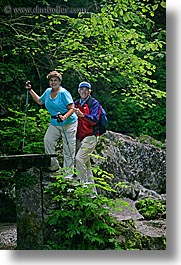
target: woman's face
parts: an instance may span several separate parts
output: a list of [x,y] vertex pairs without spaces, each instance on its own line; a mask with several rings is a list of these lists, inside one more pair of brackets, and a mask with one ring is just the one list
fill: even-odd
[[49,83],[52,88],[52,90],[57,90],[60,86],[61,82],[58,77],[52,77],[49,79]]

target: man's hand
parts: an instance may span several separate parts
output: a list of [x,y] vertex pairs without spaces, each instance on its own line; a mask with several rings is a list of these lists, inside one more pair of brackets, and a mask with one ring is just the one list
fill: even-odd
[[79,116],[80,117],[84,117],[84,113],[81,112],[79,108],[74,108],[74,110],[78,117]]

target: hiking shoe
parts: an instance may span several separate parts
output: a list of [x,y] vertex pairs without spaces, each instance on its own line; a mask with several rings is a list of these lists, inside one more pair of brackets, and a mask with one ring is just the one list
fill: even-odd
[[55,169],[47,168],[42,168],[42,170],[46,172],[51,172],[49,173],[53,172],[51,173],[56,172],[60,170],[60,167],[59,167]]
[[73,176],[65,176],[64,179],[69,180],[73,180],[74,179]]

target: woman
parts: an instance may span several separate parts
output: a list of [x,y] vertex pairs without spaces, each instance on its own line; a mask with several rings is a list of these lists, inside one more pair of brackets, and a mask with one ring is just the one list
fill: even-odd
[[[45,153],[50,154],[55,154],[55,149],[59,138],[62,137],[63,147],[63,151],[64,159],[63,166],[66,170],[67,174],[66,178],[72,178],[74,171],[74,161],[76,146],[77,119],[77,116],[74,112],[74,105],[72,97],[70,93],[66,89],[61,86],[62,77],[60,73],[56,71],[51,71],[47,76],[49,83],[50,87],[46,89],[44,93],[40,96],[37,95],[35,91],[31,87],[30,82],[26,81],[26,89],[28,89],[30,94],[34,100],[36,102],[40,105],[44,104],[51,116],[49,126],[46,132],[44,137],[44,141]],[[49,171],[56,171],[60,168],[58,160],[55,158],[51,158],[51,167],[49,167]]]

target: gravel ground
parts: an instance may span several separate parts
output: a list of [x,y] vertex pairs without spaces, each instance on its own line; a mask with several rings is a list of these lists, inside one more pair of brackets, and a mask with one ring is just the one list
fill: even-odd
[[0,250],[12,250],[16,248],[17,240],[17,229],[16,224],[5,223],[1,223],[0,226]]

